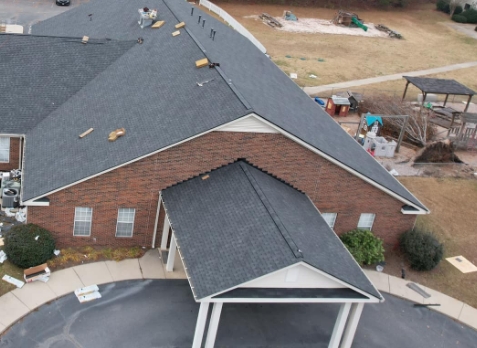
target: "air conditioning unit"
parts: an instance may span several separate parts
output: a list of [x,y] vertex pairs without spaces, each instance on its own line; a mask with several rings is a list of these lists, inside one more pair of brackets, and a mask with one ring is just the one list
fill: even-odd
[[5,208],[15,208],[19,206],[19,190],[14,188],[5,188],[4,190],[3,188],[2,207]]

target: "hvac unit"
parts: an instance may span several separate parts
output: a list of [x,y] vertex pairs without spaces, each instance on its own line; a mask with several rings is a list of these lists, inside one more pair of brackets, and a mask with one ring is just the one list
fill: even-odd
[[14,188],[5,188],[4,190],[3,188],[2,207],[5,208],[15,208],[19,206],[19,190]]

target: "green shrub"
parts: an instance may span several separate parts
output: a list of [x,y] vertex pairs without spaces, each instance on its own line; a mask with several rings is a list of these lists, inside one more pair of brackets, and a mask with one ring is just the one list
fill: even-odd
[[467,18],[461,15],[453,15],[452,18],[453,21],[460,23],[467,23]]
[[384,252],[383,243],[381,239],[375,236],[368,230],[355,229],[340,236],[341,240],[356,260],[360,265],[367,264],[372,264],[384,261]]
[[442,245],[433,234],[415,229],[402,234],[399,241],[402,250],[408,259],[412,268],[419,271],[429,271],[436,267],[442,259],[444,251]]
[[5,246],[5,252],[12,263],[21,268],[29,268],[44,263],[52,257],[55,246],[55,242],[50,232],[45,229],[33,224],[29,224],[25,225],[19,225],[12,228],[8,234],[7,233],[4,240]]
[[476,24],[477,22],[477,10],[471,8],[461,13],[460,15],[465,17],[466,18],[466,22],[469,23]]
[[456,15],[461,14],[463,12],[463,8],[460,6],[456,6],[456,7],[453,14]]
[[436,4],[436,6],[437,10],[448,14],[450,13],[450,9],[449,2],[445,0],[438,0]]

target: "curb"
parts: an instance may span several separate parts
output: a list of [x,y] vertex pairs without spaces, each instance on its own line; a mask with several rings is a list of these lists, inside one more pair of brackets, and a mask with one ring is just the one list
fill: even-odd
[[[28,283],[21,289],[16,289],[0,297],[0,335],[4,333],[7,329],[25,316],[39,307],[66,295],[79,288],[94,284],[100,285],[125,280],[160,279],[171,279],[184,278],[178,273],[166,278],[162,263],[159,257],[150,254],[144,256],[140,259],[129,259],[118,262],[112,261],[103,261],[81,265],[57,271],[52,273],[47,283],[39,282]],[[477,330],[477,309],[457,300],[427,287],[419,285],[424,291],[430,294],[431,298],[425,298],[407,287],[408,281],[383,273],[370,270],[364,270],[365,273],[378,290],[414,302],[423,304],[440,303],[441,307],[428,307],[434,310]],[[160,262],[161,268],[144,261],[145,256],[153,258]]]

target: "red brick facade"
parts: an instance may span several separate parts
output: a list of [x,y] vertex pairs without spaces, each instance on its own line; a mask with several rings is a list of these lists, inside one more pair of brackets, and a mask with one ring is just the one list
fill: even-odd
[[[400,211],[403,203],[381,191],[316,154],[280,134],[253,133],[213,132],[162,152],[50,195],[50,207],[28,207],[28,222],[39,224],[55,234],[59,246],[92,245],[129,246],[137,245],[149,247],[152,241],[159,191],[171,185],[237,160],[243,158],[258,167],[282,179],[302,191],[306,192],[321,212],[329,212],[338,213],[334,231],[340,234],[356,227],[361,213],[376,213],[376,218],[373,227],[373,232],[384,239],[387,245],[395,244],[398,234],[413,227],[416,215],[403,215]],[[90,237],[73,237],[73,228],[75,207],[93,207],[92,231]],[[115,238],[117,214],[120,207],[136,209],[134,228],[133,238]],[[163,209],[161,209],[156,244],[160,246],[163,218]]]
[[20,138],[10,138],[10,159],[8,163],[0,163],[0,171],[8,171],[13,169],[17,169],[21,166],[19,165],[20,157]]

